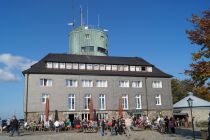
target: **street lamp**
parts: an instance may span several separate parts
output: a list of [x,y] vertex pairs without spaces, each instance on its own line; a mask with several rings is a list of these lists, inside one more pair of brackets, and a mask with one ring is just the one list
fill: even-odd
[[193,121],[194,121],[192,114],[192,111],[193,101],[190,97],[187,101],[191,112],[191,119],[192,123],[193,135],[193,139],[195,140],[194,127]]

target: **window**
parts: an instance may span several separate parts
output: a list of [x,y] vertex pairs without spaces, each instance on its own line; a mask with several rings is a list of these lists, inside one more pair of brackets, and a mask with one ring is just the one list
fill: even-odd
[[162,81],[153,81],[152,83],[152,87],[155,88],[162,88]]
[[42,96],[41,101],[42,103],[46,103],[46,98],[49,98],[49,94],[45,93],[43,93]]
[[139,71],[137,72],[141,71],[141,67],[140,66],[136,66],[136,71]]
[[85,70],[85,64],[79,64],[79,69],[84,70]]
[[111,70],[111,65],[106,65],[106,70]]
[[123,110],[128,109],[128,95],[123,95],[122,98],[122,108],[125,109]]
[[85,47],[81,47],[81,52],[94,52],[94,46],[83,46]]
[[66,63],[66,69],[72,69],[72,63]]
[[93,67],[94,70],[99,70],[99,64],[94,64]]
[[118,65],[118,71],[123,71],[124,70],[124,66],[122,65]]
[[78,81],[76,80],[66,79],[66,86],[69,87],[77,87],[78,85]]
[[89,110],[90,104],[90,99],[91,95],[90,94],[86,94],[84,97],[84,108],[85,110]]
[[100,94],[99,97],[99,109],[101,110],[105,110],[106,109],[106,105],[105,94]]
[[128,71],[129,70],[129,66],[128,65],[124,65],[124,71]]
[[130,71],[135,71],[135,66],[130,66]]
[[112,65],[112,71],[117,71],[117,65]]
[[146,67],[144,66],[141,67],[142,72],[146,72]]
[[82,80],[82,87],[93,87],[93,81],[91,80]]
[[57,62],[53,62],[53,68],[57,68],[55,69],[59,68],[59,64]]
[[100,70],[105,70],[105,65],[104,64],[100,64]]
[[92,70],[93,69],[93,65],[91,64],[86,64],[87,70]]
[[102,53],[107,54],[107,50],[106,49],[101,47],[97,47],[97,51]]
[[44,87],[47,86],[47,87],[52,86],[52,80],[50,79],[40,79],[40,85]]
[[65,63],[60,63],[60,69],[65,69]]
[[68,99],[68,104],[69,110],[75,110],[75,94],[69,94]]
[[96,83],[96,87],[107,87],[107,80],[97,80]]
[[88,39],[90,39],[90,34],[85,34],[85,38]]
[[132,87],[135,88],[142,88],[142,81],[132,81]]
[[156,105],[161,105],[161,95],[159,94],[155,96]]
[[119,81],[119,87],[129,87],[129,81]]
[[152,72],[152,67],[147,67],[147,72]]
[[136,97],[136,109],[142,109],[141,102],[141,95],[139,94],[140,95],[136,95],[135,99]]
[[52,68],[53,66],[52,67],[52,62],[47,62],[47,68]]
[[73,63],[73,69],[78,69],[78,63]]

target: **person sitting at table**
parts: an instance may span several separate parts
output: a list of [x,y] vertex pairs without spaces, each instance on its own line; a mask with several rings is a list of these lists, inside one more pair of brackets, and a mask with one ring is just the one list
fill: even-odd
[[57,119],[54,123],[55,128],[55,132],[59,132],[61,128],[61,125],[59,121]]
[[69,118],[66,122],[66,124],[67,130],[73,129],[72,128],[72,124]]

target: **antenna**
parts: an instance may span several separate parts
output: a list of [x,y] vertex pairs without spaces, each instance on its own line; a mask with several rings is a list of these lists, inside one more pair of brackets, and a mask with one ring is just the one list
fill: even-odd
[[98,28],[100,25],[100,15],[98,15]]
[[87,7],[87,27],[88,25],[88,5]]
[[80,4],[80,21],[82,23],[80,23],[82,27],[83,23],[83,15],[82,6]]

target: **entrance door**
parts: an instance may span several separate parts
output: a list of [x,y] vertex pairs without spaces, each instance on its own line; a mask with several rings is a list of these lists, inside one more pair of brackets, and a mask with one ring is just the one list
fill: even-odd
[[74,119],[74,114],[69,114],[69,118],[72,123]]

